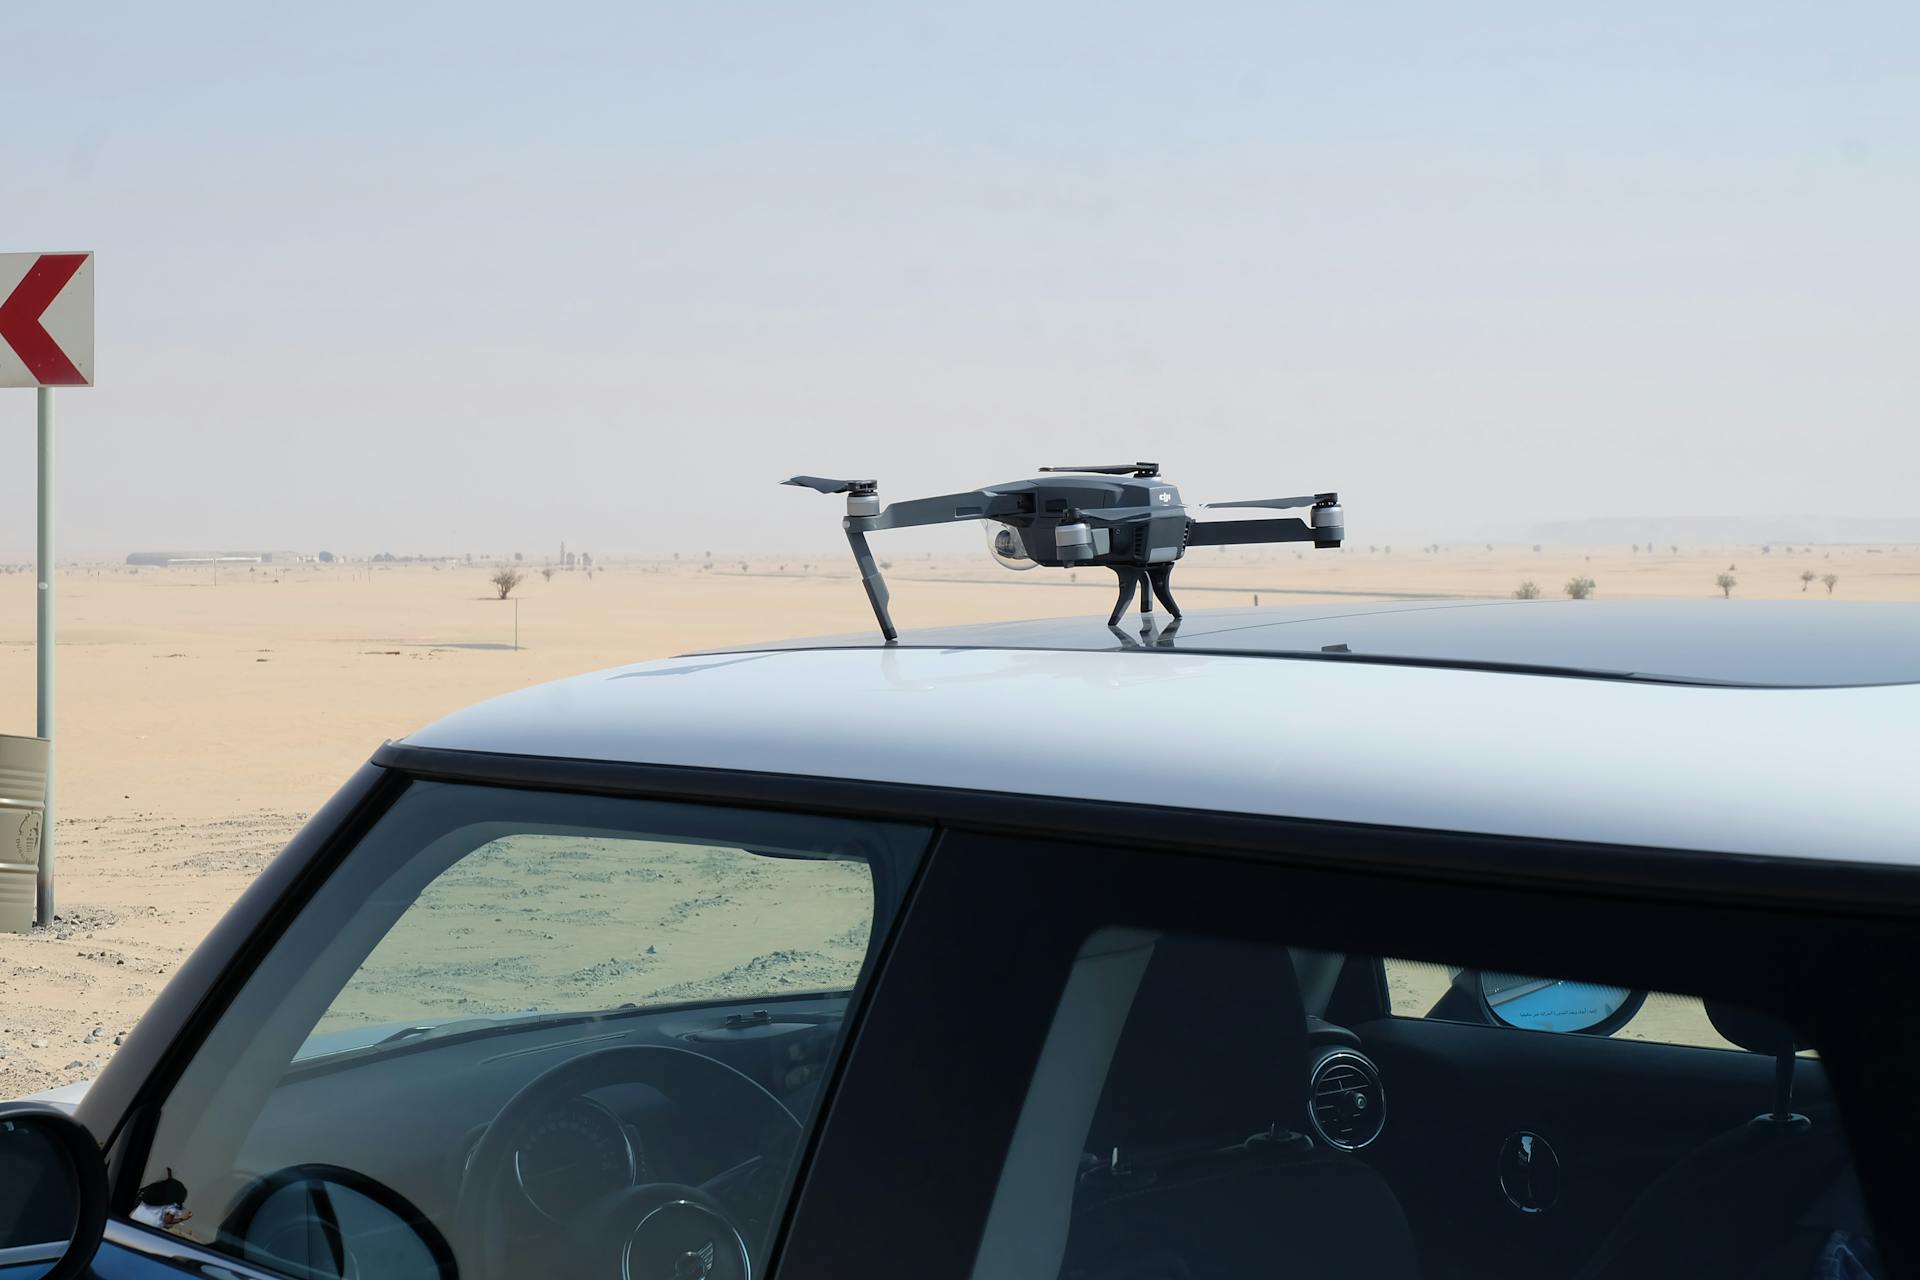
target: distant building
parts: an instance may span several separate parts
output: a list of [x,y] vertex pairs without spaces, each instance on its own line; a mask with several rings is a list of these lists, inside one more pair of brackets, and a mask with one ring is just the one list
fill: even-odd
[[306,558],[298,553],[287,551],[139,551],[128,554],[125,564],[141,566],[296,563]]

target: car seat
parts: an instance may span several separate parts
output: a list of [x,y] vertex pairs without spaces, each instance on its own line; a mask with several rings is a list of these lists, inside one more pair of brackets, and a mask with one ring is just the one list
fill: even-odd
[[1413,1242],[1401,1207],[1385,1180],[1361,1159],[1306,1136],[1311,1045],[1291,959],[1285,948],[1168,934],[1156,942],[1121,1033],[1090,1128],[1061,1275],[1083,1280],[1243,1280],[1249,1276],[1409,1278],[1417,1274]]
[[1801,1115],[1792,1109],[1791,1086],[1796,1051],[1805,1047],[1784,1023],[1736,1006],[1708,1001],[1705,1009],[1716,1031],[1735,1045],[1776,1059],[1773,1107],[1698,1146],[1647,1187],[1579,1276],[1579,1280],[1650,1280],[1712,1276],[1806,1278],[1816,1276],[1819,1256],[1839,1230],[1861,1240],[1866,1227],[1845,1146],[1835,1117]]

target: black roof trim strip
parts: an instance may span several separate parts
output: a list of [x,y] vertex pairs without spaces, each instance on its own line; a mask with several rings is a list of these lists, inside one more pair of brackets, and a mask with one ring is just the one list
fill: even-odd
[[887,645],[858,643],[775,646],[690,651],[678,657],[701,657],[748,653],[794,653],[915,649],[946,652],[987,651],[1194,655],[1245,659],[1320,662],[1538,676],[1718,689],[1795,691],[1813,689],[1901,687],[1916,682],[1906,680],[1865,682],[1854,684],[1814,684],[1761,683],[1523,663],[1306,650],[1268,651],[1191,645],[1161,646],[1144,641],[1136,647],[1117,646],[1092,650],[1060,646],[996,644],[924,644],[904,641]]
[[374,764],[424,779],[646,796],[934,823],[946,828],[1112,842],[1239,855],[1345,870],[1479,883],[1548,887],[1610,895],[1652,895],[1724,905],[1789,906],[1904,919],[1920,918],[1920,868],[1843,861],[1617,845],[1268,816],[802,775],[544,757],[421,747],[391,741],[374,754]]

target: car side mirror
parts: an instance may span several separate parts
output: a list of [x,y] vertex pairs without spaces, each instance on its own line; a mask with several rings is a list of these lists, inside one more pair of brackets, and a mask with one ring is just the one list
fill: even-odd
[[104,1235],[108,1197],[105,1160],[90,1131],[65,1112],[40,1102],[0,1102],[0,1231],[0,1277],[23,1280],[68,1280],[87,1271]]
[[1538,1031],[1610,1035],[1630,1021],[1644,1004],[1646,993],[1616,986],[1480,970],[1475,988],[1487,1020],[1493,1024]]

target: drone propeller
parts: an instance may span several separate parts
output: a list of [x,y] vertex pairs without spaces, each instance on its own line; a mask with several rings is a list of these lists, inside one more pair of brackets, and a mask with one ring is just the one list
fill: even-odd
[[790,478],[782,484],[810,488],[820,493],[829,495],[847,492],[871,492],[877,487],[876,482],[871,480],[844,480],[803,475]]
[[1317,503],[1332,498],[1331,494],[1319,494],[1230,502],[1218,502],[1202,504],[1207,508],[1243,508],[1288,509],[1313,506]]
[[1135,478],[1153,478],[1159,476],[1159,464],[1152,462],[1138,462],[1129,464],[1108,464],[1084,466],[1058,466],[1037,468],[1044,473],[1078,473],[1108,475],[1129,475]]

